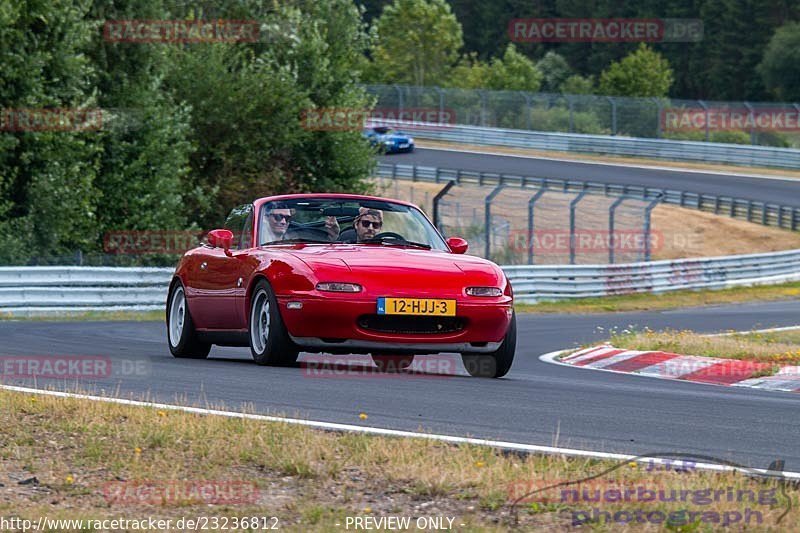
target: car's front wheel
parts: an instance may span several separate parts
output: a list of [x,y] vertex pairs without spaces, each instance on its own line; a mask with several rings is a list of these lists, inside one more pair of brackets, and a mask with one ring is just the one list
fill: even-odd
[[199,341],[188,307],[183,284],[178,280],[172,284],[168,297],[166,318],[169,349],[174,357],[179,358],[205,359],[210,352],[211,344]]
[[299,350],[289,337],[278,308],[277,300],[268,282],[262,279],[256,285],[253,291],[250,309],[249,332],[251,352],[254,361],[260,365],[287,366],[294,364],[297,360]]
[[462,354],[462,360],[467,371],[471,376],[480,377],[498,378],[507,374],[512,365],[515,353],[517,336],[516,329],[516,316],[512,310],[512,317],[509,327],[501,345],[495,352],[487,354]]

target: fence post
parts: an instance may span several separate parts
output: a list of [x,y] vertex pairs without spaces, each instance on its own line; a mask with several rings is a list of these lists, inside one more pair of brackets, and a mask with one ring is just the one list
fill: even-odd
[[660,139],[662,136],[662,104],[661,99],[657,97],[653,97],[654,102],[655,101],[657,109],[657,115],[656,119],[657,125],[657,133],[656,137]]
[[438,123],[441,124],[442,122],[442,118],[444,115],[444,91],[442,88],[436,87],[437,92],[438,90],[439,96],[439,110]]
[[395,84],[394,87],[397,92],[398,96],[398,116],[403,116],[404,103],[403,102],[403,95],[402,90],[399,85]]
[[584,190],[579,193],[577,197],[570,202],[570,264],[573,265],[575,264],[576,241],[575,236],[575,213],[577,205],[588,192],[589,191]]
[[567,101],[569,106],[569,132],[574,134],[574,104],[573,99],[571,95],[564,95]]
[[486,239],[485,248],[485,258],[490,260],[491,244],[491,233],[490,229],[491,223],[491,203],[495,197],[506,185],[502,182],[495,187],[492,191],[485,199],[485,235]]
[[534,212],[535,204],[539,199],[547,190],[544,186],[531,197],[528,203],[528,236],[526,240],[528,244],[528,264],[533,265],[534,263],[534,232],[535,228],[534,221]]
[[645,209],[644,232],[645,245],[644,256],[644,261],[647,262],[651,261],[651,249],[652,245],[651,240],[651,212],[656,205],[661,202],[662,194],[660,193]]
[[[752,105],[748,102],[744,100],[743,105],[747,108],[750,124],[754,124],[754,111]],[[756,135],[755,130],[751,125],[750,131],[750,135],[751,145],[756,145]]]
[[524,93],[526,104],[526,120],[527,130],[532,130],[532,120],[531,116],[532,112],[530,94],[527,92]]
[[615,214],[616,210],[622,202],[627,199],[625,196],[621,196],[610,206],[609,211],[609,263],[614,265],[615,261]]
[[709,118],[710,120],[708,105],[702,100],[698,100],[698,102],[705,111],[705,140],[707,143],[710,139],[709,126]]
[[615,99],[611,96],[607,96],[606,99],[610,102],[611,106],[612,131],[612,135],[617,135],[617,108]]
[[443,233],[440,227],[440,212],[439,205],[441,200],[449,191],[456,183],[454,180],[450,180],[433,198],[433,221],[435,226]]
[[486,91],[480,91],[481,101],[481,125],[486,128],[486,116],[487,112]]

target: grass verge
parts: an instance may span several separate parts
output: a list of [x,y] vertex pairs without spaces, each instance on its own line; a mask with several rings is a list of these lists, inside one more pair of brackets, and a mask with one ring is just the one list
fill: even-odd
[[800,281],[775,285],[764,285],[714,290],[690,290],[669,292],[656,295],[647,293],[611,296],[599,298],[589,298],[563,301],[543,302],[535,304],[516,304],[517,312],[554,313],[594,313],[651,311],[715,305],[783,300],[800,297]]
[[[202,415],[0,390],[0,465],[0,516],[38,520],[42,515],[50,519],[156,518],[177,520],[197,516],[217,517],[276,516],[283,531],[327,531],[344,529],[349,517],[412,517],[452,517],[452,531],[507,531],[514,522],[509,499],[519,498],[519,525],[523,530],[542,529],[564,530],[582,522],[598,531],[661,529],[665,524],[678,531],[709,531],[730,524],[748,525],[782,529],[800,521],[798,490],[778,481],[755,480],[739,474],[699,471],[684,463],[681,472],[665,466],[552,456],[516,456],[477,446],[456,446],[420,439],[404,439],[324,432],[294,425]],[[213,480],[255,487],[245,501],[214,504],[200,494],[180,491],[194,481],[210,484]],[[570,482],[569,487],[601,491],[643,487],[647,491],[667,490],[665,497],[624,499],[607,496],[591,503],[578,493],[563,494],[560,488],[528,494],[559,482]],[[738,499],[712,497],[717,488],[720,494],[745,494]],[[670,491],[685,491],[680,499],[668,502]],[[571,483],[592,476],[597,478],[579,485]],[[622,523],[618,512],[626,512],[627,523]],[[172,487],[172,492],[158,492],[158,487]],[[638,511],[639,521],[629,518]]]
[[610,341],[613,345],[632,350],[653,351],[662,351],[681,354],[782,364],[800,365],[800,329],[769,332],[757,332],[739,333],[721,336],[711,336],[699,334],[692,331],[681,331],[669,330],[658,332],[647,330],[639,332],[629,331],[613,334]]

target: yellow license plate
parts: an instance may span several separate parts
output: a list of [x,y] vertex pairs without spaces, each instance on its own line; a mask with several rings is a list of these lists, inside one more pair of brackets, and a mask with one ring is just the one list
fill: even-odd
[[437,316],[456,316],[456,300],[425,299],[411,298],[396,298],[382,297],[378,299],[378,314],[385,315],[414,315]]

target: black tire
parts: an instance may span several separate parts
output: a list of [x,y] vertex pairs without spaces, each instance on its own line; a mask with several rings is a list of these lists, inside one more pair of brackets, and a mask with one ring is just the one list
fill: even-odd
[[268,282],[262,279],[255,286],[252,293],[249,317],[249,340],[252,356],[255,362],[260,365],[283,366],[290,366],[296,363],[299,352],[298,348],[290,339],[279,311],[277,300]]
[[204,359],[208,357],[211,348],[211,344],[199,341],[188,307],[184,288],[180,280],[176,280],[172,285],[168,294],[166,313],[166,320],[169,350],[175,358]]
[[403,371],[410,367],[414,360],[415,356],[413,355],[377,355],[373,354],[372,359],[374,363],[378,368],[380,372],[390,373]]
[[517,337],[516,326],[516,317],[514,312],[512,312],[512,318],[507,332],[500,347],[495,352],[487,354],[462,354],[462,360],[467,371],[472,377],[480,377],[497,378],[502,377],[507,374],[512,365],[515,353]]

